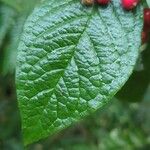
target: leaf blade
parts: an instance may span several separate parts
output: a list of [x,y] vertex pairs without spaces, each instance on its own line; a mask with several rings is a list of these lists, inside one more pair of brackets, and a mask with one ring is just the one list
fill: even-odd
[[[25,142],[27,144],[40,139],[56,132],[68,126],[72,123],[81,119],[104,105],[118,91],[128,78],[132,71],[134,65],[138,56],[138,49],[140,45],[140,34],[142,27],[142,23],[140,16],[137,12],[140,8],[138,8],[136,12],[125,12],[121,9],[118,1],[114,0],[112,4],[106,8],[96,7],[90,8],[82,7],[78,0],[67,0],[59,1],[55,0],[50,2],[46,1],[37,8],[29,18],[25,26],[24,34],[20,43],[19,49],[17,73],[16,77],[17,81],[18,96],[22,117]],[[136,41],[137,45],[132,44]]]

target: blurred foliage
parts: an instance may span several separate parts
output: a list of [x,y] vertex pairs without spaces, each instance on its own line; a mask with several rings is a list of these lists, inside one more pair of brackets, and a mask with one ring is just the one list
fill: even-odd
[[[131,103],[131,101],[135,102],[140,101],[143,99],[145,92],[148,87],[150,83],[150,44],[148,45],[147,45],[146,49],[144,49],[141,53],[138,61],[134,71],[125,85],[120,91],[117,95],[118,98],[122,100],[128,101],[128,99]],[[150,43],[150,39],[148,42]]]
[[[9,73],[14,73],[16,65],[16,61],[17,49],[21,34],[23,29],[24,23],[26,19],[33,9],[39,0],[0,0],[0,73],[4,75],[5,75]],[[15,5],[16,7],[13,6]]]
[[[117,99],[114,99],[112,103],[108,105],[102,110],[97,112],[93,115],[85,119],[79,123],[71,127],[52,137],[47,138],[46,140],[40,141],[25,148],[28,150],[146,150],[150,149],[150,79],[150,45],[150,41],[144,46],[148,48],[142,50],[137,65],[132,75],[128,81],[122,89],[117,95]],[[37,0],[0,0],[0,150],[23,150],[22,138],[21,131],[21,125],[20,118],[18,110],[15,89],[14,73],[15,67],[18,40],[20,39],[20,35],[26,18],[31,11],[33,6]],[[28,5],[24,4],[28,2]]]
[[14,23],[14,21],[15,13],[13,9],[5,5],[0,5],[0,15],[1,13],[0,18],[0,26],[1,24],[0,33],[0,46],[2,46],[4,40],[7,33],[13,25]]
[[15,69],[16,65],[16,63],[17,49],[18,45],[22,31],[25,20],[27,15],[26,14],[20,15],[15,21],[14,29],[13,27],[9,34],[9,40],[6,46],[5,47],[5,52],[3,58],[2,68],[2,72],[5,76],[9,71],[9,73],[13,73]]

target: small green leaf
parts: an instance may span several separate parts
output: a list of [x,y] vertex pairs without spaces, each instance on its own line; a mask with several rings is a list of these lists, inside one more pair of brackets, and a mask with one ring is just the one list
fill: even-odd
[[26,10],[31,10],[39,0],[0,0],[0,2],[1,2],[13,8],[19,12],[28,11]]
[[45,0],[37,7],[28,19],[24,28],[24,32],[19,45],[18,52],[16,80],[19,105],[21,113],[25,145],[28,144],[53,134],[67,127],[73,123],[76,122],[100,108],[110,100],[123,85],[129,77],[133,69],[137,59],[141,42],[142,18],[142,8],[140,5],[135,11],[124,11],[121,6],[119,0],[113,0],[109,6],[104,8],[99,6],[87,7],[81,5],[79,0]]
[[[2,49],[6,46],[5,45],[9,44],[8,43],[8,36],[9,32],[14,24],[15,22],[16,12],[11,8],[7,6],[0,3],[0,74],[2,71],[2,66],[4,58],[4,54],[6,52]],[[7,41],[6,39],[7,37]]]
[[10,41],[8,42],[6,47],[4,51],[5,51],[3,58],[4,58],[3,61],[2,70],[2,74],[5,75],[9,73],[14,73],[15,67],[16,69],[16,64],[17,50],[18,44],[20,40],[21,35],[23,28],[24,23],[27,17],[26,13],[25,15],[22,15],[16,19],[16,22],[14,26],[10,32],[9,37],[10,35]]
[[6,35],[10,29],[13,25],[15,20],[16,15],[15,11],[11,8],[7,6],[0,4],[0,47],[2,46],[4,38],[6,37]]
[[22,0],[0,0],[0,2],[1,2],[17,10],[20,10],[22,6],[21,7]]
[[150,0],[146,0],[149,7],[150,7]]
[[[3,49],[3,54],[0,59],[1,60],[0,71],[3,75],[5,75],[9,73],[14,73],[16,67],[16,63],[17,49],[20,39],[21,34],[23,29],[24,24],[27,18],[39,0],[25,1],[27,0],[18,0],[14,1],[12,0],[6,1],[8,0],[2,0],[9,6],[5,6],[4,3],[0,8],[3,8],[1,9],[0,10],[0,16],[2,19],[2,26],[0,29],[0,45],[1,47],[1,42],[3,45],[5,44],[4,48]],[[15,5],[19,4],[22,8],[18,14],[17,11],[13,9],[11,3]],[[5,38],[6,34],[6,33],[9,38],[6,44],[4,42],[4,44],[2,42],[4,38]],[[9,2],[8,4],[6,3]]]

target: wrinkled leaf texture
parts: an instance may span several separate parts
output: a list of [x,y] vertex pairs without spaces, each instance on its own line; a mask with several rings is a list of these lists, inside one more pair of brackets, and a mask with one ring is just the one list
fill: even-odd
[[137,59],[141,42],[140,38],[142,26],[142,6],[138,6],[135,11],[124,11],[120,5],[120,1],[116,0],[113,0],[111,4],[106,7],[95,6],[91,7],[82,6],[79,0],[45,0],[40,3],[27,20],[24,28],[24,32],[21,39],[18,50],[17,67],[16,79],[18,99],[22,118],[22,122],[25,144],[28,144],[53,134],[67,127],[73,123],[80,120],[100,108],[110,100],[123,85],[131,74]]

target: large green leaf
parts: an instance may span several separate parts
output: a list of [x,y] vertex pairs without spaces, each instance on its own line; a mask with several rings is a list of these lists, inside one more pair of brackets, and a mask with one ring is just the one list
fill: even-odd
[[99,6],[87,7],[81,5],[79,0],[45,0],[36,8],[25,24],[24,31],[19,47],[16,78],[18,99],[22,118],[22,122],[25,144],[27,144],[53,134],[65,128],[74,122],[79,120],[90,114],[108,102],[123,85],[130,75],[136,62],[138,55],[141,41],[140,38],[142,26],[142,9],[140,5],[135,11],[126,12],[121,8],[119,0],[113,0],[109,6],[104,8]]

